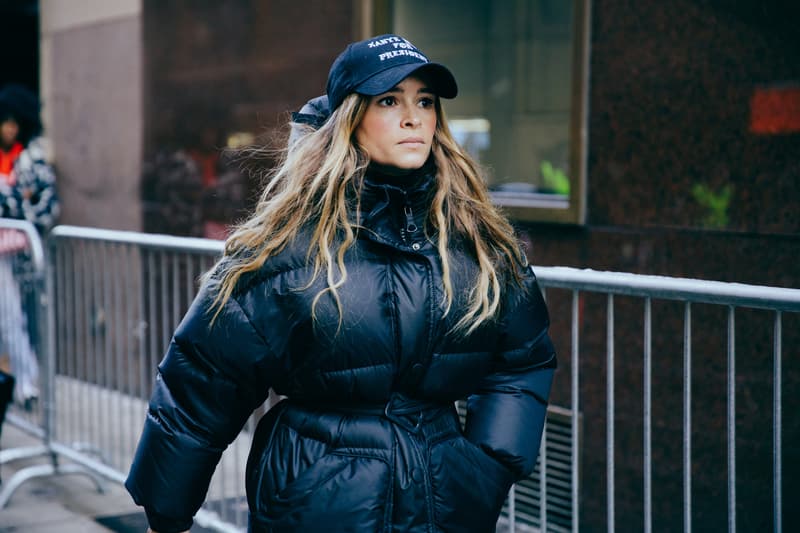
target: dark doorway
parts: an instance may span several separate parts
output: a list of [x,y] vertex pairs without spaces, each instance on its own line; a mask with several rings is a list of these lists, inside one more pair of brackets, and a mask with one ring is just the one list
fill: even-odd
[[39,93],[39,4],[38,0],[0,0],[0,47],[3,57],[3,65],[0,69],[0,86],[13,82],[23,84],[36,93]]

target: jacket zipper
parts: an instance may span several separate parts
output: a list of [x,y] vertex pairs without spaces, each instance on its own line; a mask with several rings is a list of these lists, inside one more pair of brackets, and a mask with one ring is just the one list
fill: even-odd
[[406,204],[403,209],[404,211],[406,225],[404,230],[409,234],[413,234],[418,231],[418,227],[414,221],[413,211],[410,204]]
[[404,227],[401,227],[401,234],[404,244],[409,245],[409,243],[414,250],[419,250],[420,244],[414,241],[414,235],[418,230],[419,228],[415,221],[412,206],[405,192],[403,194],[404,200],[403,205]]

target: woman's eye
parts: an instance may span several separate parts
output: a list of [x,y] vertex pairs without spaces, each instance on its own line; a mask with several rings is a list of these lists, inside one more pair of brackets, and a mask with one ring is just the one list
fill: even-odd
[[393,105],[396,101],[395,97],[391,96],[385,96],[387,97],[380,98],[378,102],[380,105],[389,106]]
[[426,97],[427,98],[422,98],[420,101],[420,106],[426,108],[434,106],[434,100],[435,99]]

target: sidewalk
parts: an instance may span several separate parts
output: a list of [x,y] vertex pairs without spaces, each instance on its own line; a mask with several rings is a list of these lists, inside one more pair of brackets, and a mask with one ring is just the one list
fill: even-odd
[[[85,474],[68,473],[27,480],[13,492],[5,507],[0,510],[0,533],[55,533],[98,533],[112,531],[116,533],[143,533],[146,529],[146,520],[142,509],[136,506],[120,482],[100,479],[105,491],[99,494],[94,479]],[[142,399],[79,380],[57,376],[54,389],[56,410],[55,427],[62,429],[60,445],[80,448],[88,459],[99,459],[122,477],[126,471],[137,444],[146,404]],[[242,477],[251,438],[244,431],[231,445],[223,456],[209,490],[208,513],[192,527],[192,533],[211,533],[211,524],[225,527],[226,522],[246,523],[246,504],[243,508]],[[0,439],[0,449],[5,452],[18,448],[41,446],[41,442],[6,420]],[[49,466],[49,460],[41,455],[33,458],[10,461],[0,467],[0,499],[10,485],[13,474],[27,466]],[[60,465],[76,468],[62,454]],[[27,421],[34,427],[40,426],[35,417]],[[220,521],[217,513],[224,515],[227,521]],[[16,412],[18,416],[26,417],[26,413]]]
[[[104,492],[100,493],[92,479],[84,474],[65,474],[28,480],[18,487],[4,509],[0,509],[0,533],[130,533],[143,533],[146,528],[146,522],[140,508],[135,505],[123,487],[115,482],[103,481]],[[36,446],[38,442],[17,428],[7,423],[3,425],[0,448],[5,450],[20,446]],[[44,456],[11,462],[0,467],[0,477],[6,484],[16,472],[25,466],[46,464],[48,460]]]

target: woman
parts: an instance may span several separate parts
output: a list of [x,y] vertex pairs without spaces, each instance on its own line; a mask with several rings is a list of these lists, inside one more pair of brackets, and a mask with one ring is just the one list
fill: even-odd
[[41,122],[39,117],[40,105],[38,97],[24,86],[17,84],[10,84],[0,89],[0,211],[3,217],[27,220],[35,224],[40,231],[45,232],[52,227],[59,213],[60,209],[55,183],[55,172],[46,158]]
[[[262,532],[492,531],[508,489],[534,469],[555,362],[544,301],[510,227],[492,205],[475,163],[454,143],[438,99],[456,97],[456,82],[446,67],[431,62],[411,43],[391,34],[351,44],[332,64],[327,87],[329,118],[293,140],[253,214],[227,240],[224,257],[208,275],[200,294],[177,330],[159,373],[139,448],[126,485],[137,503],[145,506],[152,531],[188,530],[221,453],[272,388],[285,398],[262,417],[253,440],[246,475],[251,530]],[[466,428],[460,426],[453,402],[468,397]]]
[[[46,159],[42,136],[42,126],[39,115],[40,105],[38,97],[23,85],[9,84],[0,89],[0,217],[31,221],[42,232],[46,232],[54,223],[60,210],[55,188],[55,173]],[[28,333],[28,320],[23,309],[21,292],[15,272],[21,254],[28,246],[27,239],[16,230],[0,229],[0,355],[7,353],[15,382],[14,397],[19,404],[31,410],[36,404],[39,393],[39,368],[36,354]],[[3,399],[0,397],[0,426],[3,420]],[[6,387],[12,380],[6,379]]]

